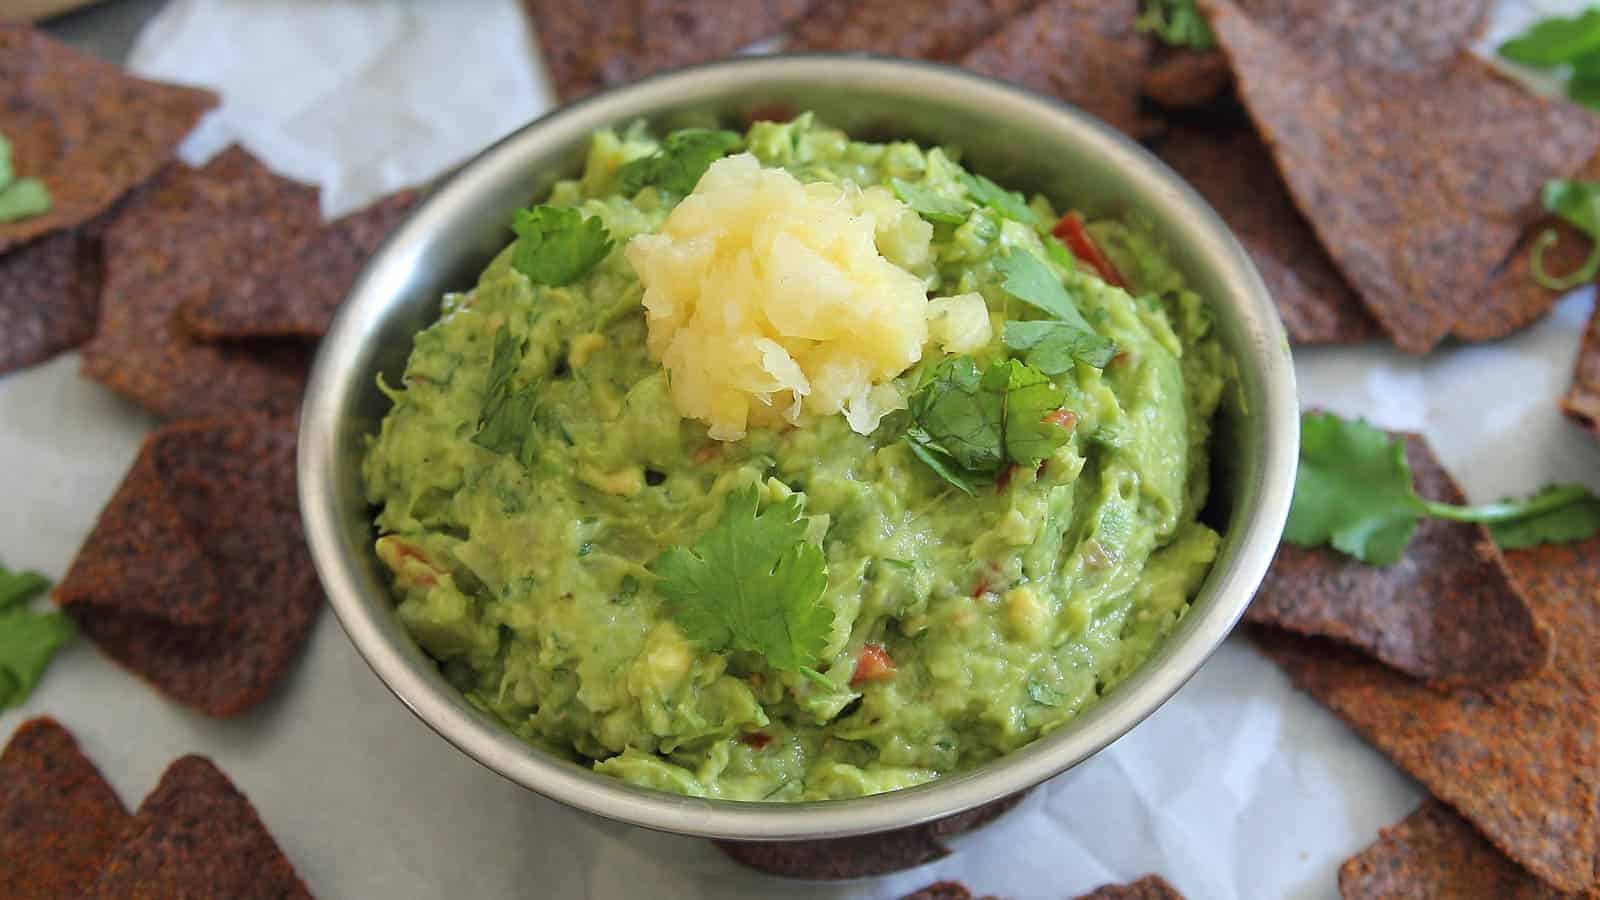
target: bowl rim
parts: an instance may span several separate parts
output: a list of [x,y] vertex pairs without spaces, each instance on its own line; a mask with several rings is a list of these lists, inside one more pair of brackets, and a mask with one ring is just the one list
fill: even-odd
[[[1185,181],[1136,142],[1075,107],[1026,88],[944,64],[858,53],[788,53],[737,57],[667,71],[558,106],[497,141],[446,176],[374,254],[337,314],[315,357],[301,410],[298,450],[299,499],[306,536],[319,578],[343,629],[369,667],[396,697],[435,733],[482,765],[524,788],[607,819],[676,834],[736,840],[787,840],[847,837],[932,821],[1026,790],[1077,765],[1114,742],[1165,703],[1192,677],[1232,630],[1266,573],[1286,520],[1298,453],[1298,402],[1288,342],[1271,297],[1249,257],[1217,214]],[[1116,159],[1119,168],[1159,185],[1172,205],[1208,238],[1204,255],[1216,261],[1252,338],[1249,363],[1260,368],[1263,431],[1254,510],[1245,515],[1231,567],[1206,585],[1219,601],[1185,615],[1186,636],[1170,635],[1158,649],[1162,665],[1147,659],[1133,675],[1058,731],[975,769],[909,788],[858,798],[797,803],[757,802],[693,798],[637,787],[558,758],[517,738],[506,727],[471,709],[434,674],[433,683],[384,632],[373,604],[365,603],[356,564],[343,550],[334,483],[344,398],[372,376],[345,367],[365,341],[359,309],[377,303],[386,266],[412,265],[396,247],[423,239],[411,225],[483,168],[509,164],[521,145],[554,126],[587,118],[608,124],[643,115],[673,98],[677,86],[783,77],[864,82],[910,77],[940,82],[954,94],[1029,107]]]

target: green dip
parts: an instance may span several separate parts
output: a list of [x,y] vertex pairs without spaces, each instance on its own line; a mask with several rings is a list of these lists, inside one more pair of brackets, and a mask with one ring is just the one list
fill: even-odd
[[[1012,466],[966,495],[939,477],[903,440],[907,413],[890,414],[865,437],[834,414],[795,428],[752,427],[740,441],[712,441],[704,424],[677,414],[663,367],[647,352],[641,282],[622,249],[630,237],[659,229],[678,198],[654,187],[619,195],[617,167],[657,151],[657,140],[641,129],[596,134],[582,178],[558,183],[547,203],[601,219],[616,244],[594,269],[566,287],[533,286],[502,252],[468,293],[447,295],[440,320],[417,335],[401,386],[363,465],[368,499],[378,508],[379,555],[394,573],[400,620],[455,687],[525,740],[635,784],[706,798],[792,801],[856,797],[910,786],[991,761],[1070,721],[1139,667],[1183,616],[1219,549],[1219,535],[1196,519],[1207,494],[1209,426],[1234,367],[1212,335],[1210,312],[1139,228],[1094,221],[1087,229],[1131,286],[1126,292],[1046,243],[1057,214],[1043,197],[1021,210],[975,196],[963,221],[934,224],[931,257],[916,273],[934,297],[979,291],[995,321],[1039,317],[1002,290],[993,262],[1005,252],[1030,251],[1049,264],[1096,333],[1114,340],[1118,355],[1101,369],[1082,364],[1062,375],[1075,419],[1071,439],[1036,467]],[[689,546],[721,520],[730,494],[755,487],[764,505],[797,494],[828,571],[822,599],[834,621],[814,676],[772,669],[758,652],[712,652],[684,634],[651,566],[671,546]],[[804,116],[788,124],[753,124],[742,149],[802,180],[889,186],[896,177],[960,199],[974,184],[947,150],[855,141]],[[535,453],[497,453],[474,441],[485,411],[497,334],[524,340],[514,383],[538,386]],[[946,355],[934,344],[894,384],[908,396]],[[972,354],[982,366],[1007,356],[998,326],[989,345]]]

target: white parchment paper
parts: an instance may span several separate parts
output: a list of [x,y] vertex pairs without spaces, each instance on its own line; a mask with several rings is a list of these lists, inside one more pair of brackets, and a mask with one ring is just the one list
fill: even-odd
[[[80,643],[63,654],[25,708],[0,715],[0,736],[28,716],[50,712],[72,728],[130,806],[138,803],[170,760],[189,751],[210,755],[248,793],[314,892],[325,898],[550,897],[779,897],[892,898],[939,878],[961,878],[976,890],[1021,898],[1060,898],[1154,870],[1194,898],[1333,897],[1337,864],[1411,809],[1420,796],[1417,787],[1319,707],[1292,691],[1276,670],[1235,638],[1169,703],[1109,750],[1032,794],[1019,811],[957,842],[955,856],[908,873],[841,886],[784,882],[744,872],[704,842],[613,826],[561,807],[503,781],[442,742],[387,693],[325,614],[301,666],[276,698],[240,721],[214,722],[170,704]],[[429,178],[542,112],[551,102],[517,0],[175,0],[144,31],[129,64],[143,74],[217,88],[225,102],[184,149],[196,161],[237,139],[281,172],[321,184],[329,215],[355,208],[391,189]],[[1296,355],[1304,402],[1424,433],[1475,501],[1528,490],[1552,480],[1579,480],[1600,488],[1600,446],[1564,422],[1555,410],[1593,297],[1585,290],[1567,298],[1548,320],[1497,344],[1449,349],[1419,361],[1380,347],[1303,351]],[[0,380],[0,561],[61,576],[153,420],[79,374],[76,354]],[[1541,11],[1583,7],[1584,0],[1506,4],[1490,43]]]

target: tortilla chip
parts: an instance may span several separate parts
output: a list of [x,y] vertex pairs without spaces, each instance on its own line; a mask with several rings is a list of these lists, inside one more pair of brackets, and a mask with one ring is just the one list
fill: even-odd
[[1133,27],[1139,10],[1139,0],[1048,0],[1031,11],[1017,17],[961,59],[963,67],[1049,94],[1100,118],[1126,133],[1137,135],[1150,131],[1139,115],[1139,88],[1150,54],[1150,41]]
[[732,859],[748,867],[777,876],[816,880],[836,880],[877,876],[915,867],[951,855],[943,839],[972,831],[996,819],[1016,806],[1028,792],[1023,792],[926,824],[849,838],[797,841],[750,842],[718,840],[713,842]]
[[1575,362],[1573,380],[1571,385],[1561,401],[1561,408],[1565,415],[1600,437],[1600,303],[1596,303],[1596,309],[1591,315]]
[[1236,6],[1295,50],[1324,52],[1348,65],[1394,71],[1432,71],[1471,47],[1484,30],[1493,5],[1492,0],[1410,0],[1404,3],[1374,2],[1370,0],[1235,0]]
[[[1307,549],[1284,543],[1246,615],[1247,621],[1335,639],[1357,648],[1400,671],[1442,684],[1495,684],[1531,677],[1547,669],[1551,656],[1551,636],[1513,582],[1502,557],[1485,526],[1427,518],[1419,524],[1403,559],[1391,567],[1372,566],[1328,548]],[[1419,434],[1403,435],[1418,494],[1426,498],[1459,505],[1467,500]]]
[[1508,568],[1539,617],[1550,626],[1556,642],[1552,664],[1542,677],[1482,690],[1461,688],[1447,694],[1330,643],[1262,630],[1252,633],[1258,644],[1300,687],[1340,716],[1360,734],[1477,827],[1500,850],[1555,888],[1577,892],[1595,883],[1600,834],[1596,805],[1600,790],[1600,682],[1593,674],[1600,669],[1600,536],[1577,544],[1543,546],[1504,553]]
[[185,323],[192,334],[208,340],[272,337],[321,337],[371,256],[420,199],[420,192],[407,190],[387,196],[367,208],[334,221],[301,243],[286,247],[282,253],[252,257],[238,276],[216,286],[214,293],[195,296],[182,312]]
[[103,213],[125,193],[155,175],[206,111],[217,105],[218,97],[209,91],[157,83],[131,77],[112,64],[78,52],[24,25],[0,25],[0,131],[12,142],[18,175],[41,178],[51,195],[53,209],[41,215],[0,225],[0,252],[56,230],[78,226]]
[[274,175],[241,148],[226,151],[199,170],[175,165],[129,203],[109,226],[104,240],[105,280],[97,335],[83,347],[84,372],[157,414],[172,418],[194,418],[248,411],[288,413],[297,409],[312,351],[304,342],[243,342],[215,345],[193,340],[176,315],[187,304],[216,293],[256,257],[304,240],[321,227],[316,190]]
[[963,883],[952,881],[941,881],[929,885],[910,894],[903,896],[900,900],[974,900],[974,896]]
[[98,559],[118,543],[104,517],[81,551],[58,600],[103,652],[174,699],[209,715],[223,717],[241,714],[265,698],[288,673],[304,645],[323,600],[304,541],[296,496],[294,422],[255,415],[167,425],[147,438],[128,481],[154,480],[154,484],[124,484],[107,515],[119,514],[124,497],[152,498],[158,495],[179,513],[179,523],[164,523],[160,534],[172,539],[171,547],[145,549],[176,558],[167,566],[206,573],[190,591],[198,595],[202,584],[214,585],[218,604],[211,620],[192,625],[150,608],[152,600],[130,596],[123,584],[109,577],[97,585],[78,575],[80,565],[95,572]]
[[0,756],[0,882],[12,900],[49,900],[81,896],[112,849],[130,817],[110,785],[81,750],[72,735],[52,718],[36,718],[21,724]]
[[1176,128],[1160,142],[1157,154],[1197,189],[1226,222],[1249,253],[1275,301],[1291,341],[1301,345],[1361,342],[1377,338],[1381,332],[1320,244],[1308,223],[1295,207],[1271,161],[1267,148],[1245,123],[1210,128]]
[[1218,52],[1175,49],[1164,53],[1144,74],[1141,81],[1141,92],[1160,106],[1174,110],[1194,110],[1209,107],[1228,93],[1231,86],[1231,74],[1225,58]]
[[1339,871],[1339,888],[1344,900],[1386,900],[1390,898],[1435,897],[1456,900],[1554,900],[1571,895],[1550,888],[1506,858],[1445,805],[1430,799],[1397,825],[1382,830],[1379,840],[1342,864]]
[[203,897],[312,898],[305,886],[246,797],[205,757],[185,756],[168,767],[156,789],[146,798],[87,896],[91,898],[168,897]]
[[1130,884],[1108,884],[1086,894],[1080,896],[1075,900],[1184,900],[1183,895],[1158,875],[1148,875]]
[[[1350,283],[1401,350],[1423,354],[1480,313],[1476,304],[1507,301],[1481,292],[1531,220],[1538,191],[1547,179],[1572,174],[1600,148],[1600,118],[1570,103],[1533,96],[1467,53],[1439,63],[1434,58],[1457,38],[1442,42],[1420,32],[1402,31],[1370,48],[1349,37],[1383,32],[1390,15],[1409,21],[1411,4],[1373,4],[1344,30],[1320,36],[1291,15],[1250,17],[1229,0],[1199,0],[1234,71],[1236,89],[1270,148],[1293,197]],[[1378,47],[1398,49],[1397,61],[1378,65]]]
[[951,3],[946,0],[878,0],[866,4],[855,0],[828,0],[798,23],[785,49],[796,51],[856,51],[950,62],[957,60],[1003,26],[1010,19],[1035,5],[1038,0],[975,0]]
[[716,0],[525,0],[558,98],[566,103],[601,88],[632,81],[663,70],[729,56],[755,42],[777,36],[812,7],[817,0],[753,0],[732,4]]
[[99,244],[80,229],[72,229],[43,238],[0,256],[0,375],[39,363],[81,344],[93,335],[97,318],[100,286]]

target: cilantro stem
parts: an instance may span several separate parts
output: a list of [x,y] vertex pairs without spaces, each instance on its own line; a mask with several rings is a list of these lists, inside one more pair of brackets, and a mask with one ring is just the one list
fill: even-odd
[[1501,502],[1471,506],[1460,506],[1424,500],[1423,504],[1429,516],[1436,518],[1485,524],[1502,523],[1523,519],[1549,512],[1583,500],[1589,496],[1588,490],[1580,486],[1569,486],[1544,492],[1526,500]]
[[1532,273],[1536,281],[1544,288],[1554,291],[1565,291],[1578,286],[1593,278],[1600,269],[1600,242],[1594,243],[1586,260],[1574,271],[1564,276],[1551,276],[1544,265],[1544,257],[1547,250],[1560,241],[1559,234],[1553,229],[1547,229],[1538,236],[1531,250]]

